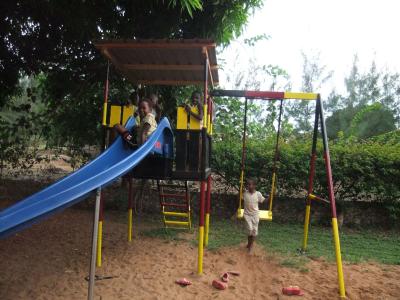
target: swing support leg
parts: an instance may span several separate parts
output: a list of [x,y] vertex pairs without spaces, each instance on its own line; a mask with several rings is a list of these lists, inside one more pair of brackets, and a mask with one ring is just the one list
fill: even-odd
[[340,242],[337,218],[335,199],[333,185],[332,172],[331,168],[329,148],[327,139],[327,135],[324,117],[322,104],[320,98],[318,97],[317,101],[319,105],[321,128],[323,140],[324,156],[328,188],[328,192],[331,209],[332,219],[332,227],[335,249],[336,260],[339,289],[339,293],[341,298],[345,298],[346,296],[344,280],[342,263]]

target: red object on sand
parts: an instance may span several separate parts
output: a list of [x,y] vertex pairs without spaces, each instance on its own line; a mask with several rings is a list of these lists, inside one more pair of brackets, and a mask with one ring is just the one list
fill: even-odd
[[290,287],[286,287],[282,288],[282,293],[285,295],[296,295],[300,296],[304,295],[304,294],[301,289],[297,286],[288,286]]
[[187,286],[193,284],[190,281],[185,278],[182,278],[177,280],[176,279],[175,283],[180,285],[183,286]]
[[221,280],[226,283],[229,281],[229,275],[227,271],[226,274],[225,272],[222,276],[221,274]]
[[227,284],[221,281],[217,280],[213,280],[212,285],[215,288],[221,290],[225,290],[227,288]]

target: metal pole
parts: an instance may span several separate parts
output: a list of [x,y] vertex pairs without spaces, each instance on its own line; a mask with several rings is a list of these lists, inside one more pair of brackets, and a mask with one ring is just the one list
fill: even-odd
[[316,101],[315,117],[314,124],[314,129],[313,133],[312,146],[310,162],[309,178],[308,187],[308,192],[306,205],[306,209],[304,223],[304,229],[303,238],[302,251],[305,252],[307,248],[308,238],[309,227],[311,208],[311,201],[309,197],[313,190],[313,185],[315,173],[316,150],[318,131],[319,120],[320,108],[320,102]]
[[325,165],[326,169],[328,194],[331,207],[332,221],[332,227],[335,249],[339,288],[339,292],[341,299],[346,297],[345,289],[343,272],[342,263],[340,242],[338,226],[337,219],[335,199],[333,185],[332,172],[331,168],[329,148],[326,129],[324,117],[323,113],[323,109],[320,97],[318,96],[319,107],[320,113],[321,128],[323,140],[324,154]]
[[242,146],[241,168],[240,180],[239,201],[239,210],[238,212],[239,214],[242,207],[243,190],[244,182],[245,161],[246,157],[246,145],[247,125],[247,118],[248,104],[248,100],[246,97],[245,102],[244,123],[243,127]]
[[95,207],[93,224],[92,241],[91,261],[90,264],[89,280],[88,293],[88,300],[92,300],[94,295],[95,276],[96,266],[96,259],[97,245],[98,229],[99,213],[100,209],[101,187],[99,187],[96,192],[96,196]]
[[[208,78],[209,68],[208,70],[209,62],[208,57],[206,54],[204,61],[204,99],[203,104],[206,105],[207,105],[208,93]],[[203,111],[203,127],[204,129],[207,125],[207,111]],[[205,51],[207,51],[206,49]]]
[[[107,71],[105,87],[104,92],[104,96],[103,119],[102,123],[103,127],[103,140],[102,149],[104,152],[110,143],[109,138],[109,133],[107,128],[107,124],[106,120],[107,116],[107,109],[109,89],[109,74],[110,64],[108,60],[107,65]],[[97,266],[101,268],[102,262],[102,241],[103,231],[104,215],[103,217],[104,211],[104,196],[101,192],[100,202],[99,219],[98,229],[97,260]]]
[[107,65],[107,71],[105,87],[104,92],[104,98],[103,111],[102,124],[103,126],[107,126],[107,106],[108,102],[109,86],[109,76],[110,64],[108,60]]
[[104,196],[102,192],[100,194],[100,206],[98,220],[98,229],[97,236],[98,234],[97,243],[97,267],[101,267],[102,263],[102,240],[103,230],[104,214],[103,209],[104,211]]
[[200,192],[199,223],[198,244],[198,273],[200,276],[203,272],[203,262],[204,240],[204,235],[205,203],[205,191],[206,183],[205,181],[201,181],[200,186]]
[[278,124],[276,140],[274,157],[273,166],[272,178],[270,195],[269,208],[269,212],[272,212],[272,208],[276,187],[276,179],[277,163],[279,156],[279,142],[281,130],[281,123],[283,108],[283,101],[281,98],[280,103],[280,108],[278,120]]
[[209,236],[210,215],[211,205],[211,196],[212,178],[210,174],[207,180],[207,192],[206,196],[205,213],[205,235],[204,244],[206,247],[208,246]]
[[133,194],[132,177],[129,177],[128,180],[128,241],[130,242],[132,241],[133,215]]

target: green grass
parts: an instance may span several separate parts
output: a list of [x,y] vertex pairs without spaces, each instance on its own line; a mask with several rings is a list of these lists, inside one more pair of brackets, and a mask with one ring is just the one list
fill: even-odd
[[[258,239],[257,243],[266,249],[268,253],[276,255],[281,259],[280,263],[284,266],[289,267],[296,268],[303,272],[307,272],[306,263],[311,259],[320,258],[333,262],[335,259],[331,229],[322,227],[310,226],[308,249],[306,255],[300,254],[297,250],[301,245],[303,234],[303,228],[301,224],[279,224],[272,222],[260,222]],[[356,231],[347,229],[340,232],[342,255],[344,262],[351,263],[357,263],[371,261],[385,264],[400,265],[400,238],[398,232],[386,232],[375,230]],[[208,249],[212,251],[221,247],[238,245],[247,241],[243,222],[239,221],[221,220],[222,221],[212,220],[210,232],[209,244]],[[179,240],[180,230],[166,230],[162,228],[147,231],[143,234],[147,236],[175,240]],[[194,233],[192,243],[197,243],[196,236]]]
[[152,228],[154,229],[149,229],[143,232],[142,233],[143,236],[154,238],[158,238],[171,241],[176,241],[183,240],[185,239],[180,238],[178,234],[182,232],[182,230],[176,229],[168,229],[168,230],[164,228]]

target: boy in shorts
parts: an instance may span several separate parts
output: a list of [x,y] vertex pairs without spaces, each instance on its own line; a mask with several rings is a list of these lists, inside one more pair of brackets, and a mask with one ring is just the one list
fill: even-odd
[[248,233],[248,241],[247,248],[250,253],[256,237],[258,233],[259,215],[259,204],[265,201],[265,199],[260,192],[256,191],[256,185],[257,183],[255,179],[251,178],[246,180],[246,186],[247,190],[243,193],[244,209],[244,218],[246,226]]

